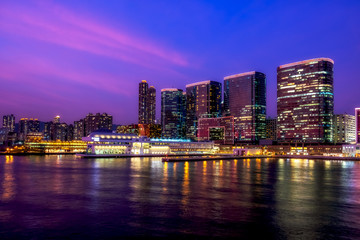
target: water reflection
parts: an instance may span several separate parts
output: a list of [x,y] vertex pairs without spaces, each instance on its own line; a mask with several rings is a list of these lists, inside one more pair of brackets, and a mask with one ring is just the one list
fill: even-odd
[[13,165],[13,160],[14,162],[13,156],[6,155],[5,158],[5,163],[2,170],[3,174],[2,184],[2,188],[1,201],[5,202],[9,201],[15,196],[16,192],[16,186],[14,174]]

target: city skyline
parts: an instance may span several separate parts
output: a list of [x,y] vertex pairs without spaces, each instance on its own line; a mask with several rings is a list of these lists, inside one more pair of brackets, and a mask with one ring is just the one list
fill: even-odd
[[[144,79],[150,82],[159,90],[165,88],[177,88],[185,90],[187,84],[208,80],[222,82],[224,76],[251,71],[263,72],[267,77],[267,114],[272,117],[276,117],[276,68],[283,64],[319,57],[328,57],[335,61],[334,76],[335,114],[349,113],[353,115],[353,109],[360,105],[355,87],[359,86],[356,70],[359,61],[357,57],[360,50],[357,24],[360,20],[356,10],[359,4],[356,0],[340,4],[321,1],[314,3],[263,2],[249,3],[230,2],[223,4],[212,2],[175,3],[158,2],[135,4],[127,1],[102,3],[95,1],[87,4],[64,1],[60,3],[48,2],[14,2],[6,1],[0,11],[1,63],[0,79],[4,90],[1,104],[0,115],[14,114],[18,120],[23,117],[34,118],[48,121],[58,114],[69,124],[90,112],[106,112],[114,116],[114,123],[128,124],[137,122],[137,90],[138,82]],[[156,119],[160,119],[160,107],[158,103]],[[322,25],[314,24],[314,19],[321,19]],[[264,38],[254,39],[261,32]],[[160,103],[160,94],[157,94],[157,102]]]

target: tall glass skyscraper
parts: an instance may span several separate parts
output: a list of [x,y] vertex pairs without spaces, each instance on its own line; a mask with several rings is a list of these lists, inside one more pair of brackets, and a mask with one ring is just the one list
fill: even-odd
[[139,95],[138,116],[138,123],[141,124],[155,124],[156,114],[156,90],[154,86],[150,86],[150,89],[146,80],[142,80],[139,84]]
[[224,77],[224,115],[234,116],[235,141],[240,142],[256,143],[261,139],[266,139],[266,75],[260,72],[253,71]]
[[184,95],[183,90],[174,88],[161,89],[161,116],[162,134],[162,138],[169,138],[173,139],[178,138],[185,138],[185,128],[186,106],[186,95]]
[[209,81],[204,81],[186,85],[186,107],[187,111],[186,118],[186,134],[187,138],[197,140],[197,133],[198,119],[202,117],[216,117],[220,116],[221,110],[221,83],[215,81],[207,80]]
[[277,103],[278,125],[278,141],[283,142],[320,143],[333,143],[333,112],[334,106],[333,83],[333,60],[326,58],[316,58],[308,60],[282,65],[277,68]]

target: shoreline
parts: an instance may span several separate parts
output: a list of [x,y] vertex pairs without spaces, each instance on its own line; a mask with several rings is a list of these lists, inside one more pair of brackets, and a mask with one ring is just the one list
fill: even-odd
[[91,155],[75,153],[70,153],[66,152],[66,153],[7,153],[0,153],[0,155],[21,156],[29,156],[33,155],[37,156],[56,155],[76,155],[76,157],[85,159],[86,158],[129,158],[158,157],[162,157],[162,162],[175,162],[198,161],[226,160],[247,159],[255,159],[274,158],[278,159],[282,158],[289,159],[330,160],[351,161],[360,161],[360,157],[342,157],[334,156],[312,155],[275,155],[271,156],[267,155],[245,156],[241,156],[226,154],[182,154],[174,155],[168,154],[150,155],[152,154],[140,155],[127,154],[119,155]]
[[320,160],[330,160],[351,161],[360,161],[360,157],[340,157],[334,156],[312,155],[276,155],[272,156],[264,155],[260,155],[258,156],[221,156],[209,157],[181,158],[170,158],[172,157],[162,159],[163,162],[176,162],[197,161],[203,161],[222,160],[226,160],[247,159],[262,159],[266,158],[279,159],[283,158],[288,159],[299,159]]

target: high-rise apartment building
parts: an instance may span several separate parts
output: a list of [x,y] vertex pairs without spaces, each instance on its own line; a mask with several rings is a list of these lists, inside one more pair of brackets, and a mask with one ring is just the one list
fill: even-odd
[[111,130],[112,130],[113,119],[112,116],[105,113],[102,114],[98,113],[94,114],[90,113],[85,117],[84,122],[85,136],[89,135],[90,133],[101,129],[106,130],[104,129]]
[[50,140],[57,140],[64,141],[69,140],[68,137],[68,125],[65,123],[56,123],[52,122],[50,125]]
[[186,95],[184,95],[183,90],[174,88],[161,89],[161,116],[162,134],[162,138],[169,138],[173,139],[178,138],[184,138],[185,136],[186,99]]
[[60,116],[58,115],[54,117],[53,122],[53,123],[57,124],[55,123],[60,123]]
[[156,90],[154,86],[149,87],[147,82],[146,80],[142,80],[139,84],[139,95],[138,116],[138,123],[141,124],[155,124],[156,114]]
[[40,130],[40,123],[38,119],[28,118],[21,118],[19,122],[19,128],[18,130],[19,134],[19,138],[20,140],[24,140],[26,139],[26,135],[30,133],[38,133]]
[[148,84],[146,80],[142,80],[139,84],[139,96],[138,115],[138,123],[141,124],[146,124],[147,122],[148,114],[147,110],[148,88]]
[[3,118],[3,128],[5,128],[9,130],[11,132],[13,132],[15,129],[15,117],[12,113],[11,115],[4,115]]
[[44,140],[49,140],[56,141],[54,140],[66,141],[70,141],[74,140],[74,130],[73,125],[69,125],[65,123],[61,123],[60,120],[60,116],[55,116],[57,117],[54,117],[53,121],[45,122],[44,125],[43,136]]
[[202,117],[219,117],[221,113],[221,83],[214,81],[207,80],[209,81],[204,81],[186,85],[186,138],[197,140],[197,134],[198,120]]
[[323,143],[333,143],[333,134],[332,130],[333,124],[333,111],[334,107],[333,84],[333,60],[326,58],[317,58],[308,60],[282,65],[277,68],[277,103],[278,125],[278,141],[283,142]]
[[81,140],[83,136],[84,138],[85,136],[85,132],[84,119],[80,119],[79,121],[74,121],[74,128],[73,139],[76,140]]
[[150,86],[148,90],[147,105],[148,118],[147,119],[147,124],[155,124],[156,114],[156,90],[154,86]]
[[265,139],[266,135],[266,75],[260,72],[253,71],[224,77],[224,114],[229,115],[234,117],[235,139],[238,142],[243,142],[256,143],[261,139]]
[[335,114],[333,120],[333,128],[334,142],[335,144],[342,143],[354,143],[355,141],[356,132],[355,127],[355,116],[347,114]]

